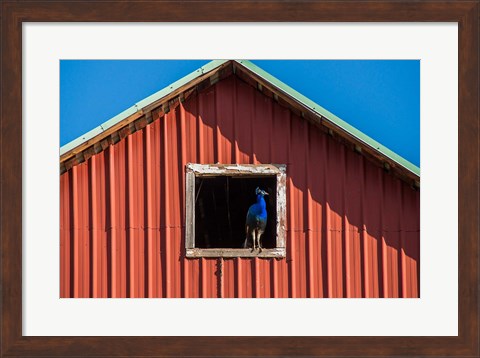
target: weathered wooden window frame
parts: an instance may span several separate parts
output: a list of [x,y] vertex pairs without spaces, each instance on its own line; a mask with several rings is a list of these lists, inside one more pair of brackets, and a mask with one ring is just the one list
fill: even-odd
[[[256,165],[220,164],[204,164],[188,163],[186,166],[186,209],[185,213],[186,217],[185,244],[187,258],[208,257],[261,257],[284,258],[286,254],[285,242],[286,236],[285,228],[286,218],[286,165],[282,164],[260,164]],[[195,177],[228,176],[238,176],[242,177],[257,176],[272,176],[276,175],[276,247],[253,251],[249,248],[195,248]]]

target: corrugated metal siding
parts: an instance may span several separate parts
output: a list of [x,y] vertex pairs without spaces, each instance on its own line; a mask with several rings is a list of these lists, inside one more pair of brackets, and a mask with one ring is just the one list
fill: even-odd
[[[181,103],[164,116],[60,176],[61,199],[61,297],[419,297],[419,193],[322,132],[314,126],[232,75]],[[188,161],[204,164],[218,163],[287,163],[287,258],[282,260],[253,258],[215,259],[188,259],[184,258],[185,206],[185,165]]]

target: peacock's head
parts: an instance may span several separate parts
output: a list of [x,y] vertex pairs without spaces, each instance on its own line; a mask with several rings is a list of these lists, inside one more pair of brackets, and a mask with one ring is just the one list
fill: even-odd
[[269,195],[266,191],[262,190],[258,187],[257,187],[255,191],[256,195],[263,195],[261,196]]

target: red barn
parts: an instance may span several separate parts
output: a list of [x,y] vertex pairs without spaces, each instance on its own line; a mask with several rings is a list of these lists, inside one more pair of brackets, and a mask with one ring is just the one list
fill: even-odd
[[[418,168],[292,89],[248,61],[213,61],[200,69],[144,100],[83,136],[61,148],[60,166],[61,214],[61,286],[60,297],[267,297],[419,297],[420,181]],[[263,250],[244,247],[246,210],[254,202],[257,185],[267,191],[268,224],[262,240]]]

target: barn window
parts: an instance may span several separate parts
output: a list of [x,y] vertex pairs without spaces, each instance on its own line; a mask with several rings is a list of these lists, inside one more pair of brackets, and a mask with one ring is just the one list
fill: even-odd
[[[286,171],[286,165],[245,165],[227,164],[205,165],[191,163],[186,165],[186,231],[185,244],[187,257],[285,257],[286,189],[285,191]],[[246,234],[245,225],[247,212],[250,206],[256,202],[256,192],[258,188],[268,194],[264,196],[266,204],[267,222],[261,240],[261,249],[253,249],[251,237],[246,241]]]

